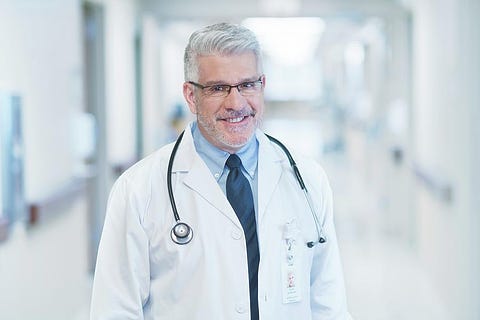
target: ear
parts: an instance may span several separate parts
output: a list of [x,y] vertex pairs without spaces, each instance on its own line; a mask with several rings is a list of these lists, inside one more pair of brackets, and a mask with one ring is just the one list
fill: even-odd
[[183,87],[183,94],[186,101],[190,110],[193,114],[196,114],[196,99],[194,90],[193,85],[187,82],[184,82]]

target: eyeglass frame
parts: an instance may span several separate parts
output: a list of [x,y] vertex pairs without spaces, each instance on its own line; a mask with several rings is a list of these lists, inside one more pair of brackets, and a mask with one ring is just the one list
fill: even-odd
[[[187,81],[187,83],[191,84],[196,87],[201,89],[204,94],[209,97],[220,98],[224,98],[228,96],[233,88],[236,88],[240,94],[240,95],[245,96],[240,89],[240,85],[241,86],[248,83],[252,83],[257,84],[258,82],[261,86],[264,83],[262,79],[265,75],[261,75],[257,80],[251,81],[245,81],[235,85],[223,84],[216,84],[205,86],[196,82],[192,81]],[[228,87],[228,90],[224,92],[226,93],[224,95],[218,96],[213,95],[205,94],[205,89],[210,89],[208,88],[216,87],[214,86]],[[246,96],[252,96],[256,94],[254,93],[251,94]]]

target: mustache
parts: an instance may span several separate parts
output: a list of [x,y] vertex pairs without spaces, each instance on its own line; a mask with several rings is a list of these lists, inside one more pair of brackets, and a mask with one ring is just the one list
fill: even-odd
[[244,110],[226,111],[221,114],[217,115],[217,119],[236,118],[241,117],[245,117],[250,116],[255,117],[255,116],[257,112],[253,110],[247,109],[242,109]]

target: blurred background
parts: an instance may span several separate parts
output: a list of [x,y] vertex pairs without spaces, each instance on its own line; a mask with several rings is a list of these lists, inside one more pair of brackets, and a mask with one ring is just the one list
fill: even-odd
[[173,139],[192,118],[182,98],[183,50],[192,31],[211,22],[228,21],[243,24],[256,32],[264,48],[267,110],[262,128],[285,142],[292,149],[315,157],[326,169],[334,192],[335,216],[345,276],[350,311],[356,320],[480,319],[480,234],[478,228],[480,221],[480,82],[480,0],[255,0],[233,1],[197,0],[0,0],[0,319],[87,319],[96,252],[104,217],[105,205],[112,182],[131,164]]

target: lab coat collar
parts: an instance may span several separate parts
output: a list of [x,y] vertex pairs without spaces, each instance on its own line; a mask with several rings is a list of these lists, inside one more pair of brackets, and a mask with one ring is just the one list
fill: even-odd
[[[186,127],[183,139],[179,146],[172,169],[172,173],[185,173],[186,176],[183,182],[236,224],[240,228],[242,228],[238,219],[230,204],[216,181],[207,166],[196,152],[191,131],[191,123]],[[286,161],[282,154],[265,135],[261,130],[257,129],[256,136],[259,143],[258,162],[258,206],[257,223],[260,225],[267,208],[282,174],[283,162]]]
[[172,173],[186,173],[183,183],[197,193],[234,223],[241,229],[242,227],[234,211],[217,182],[214,178],[207,166],[201,158],[196,152],[191,131],[191,122],[186,128],[183,138],[178,148],[172,168]]
[[282,157],[283,153],[276,148],[275,146],[261,130],[257,129],[256,134],[259,145],[258,168],[258,224],[260,225],[264,216],[264,215],[282,175],[283,162],[285,161],[285,157]]

